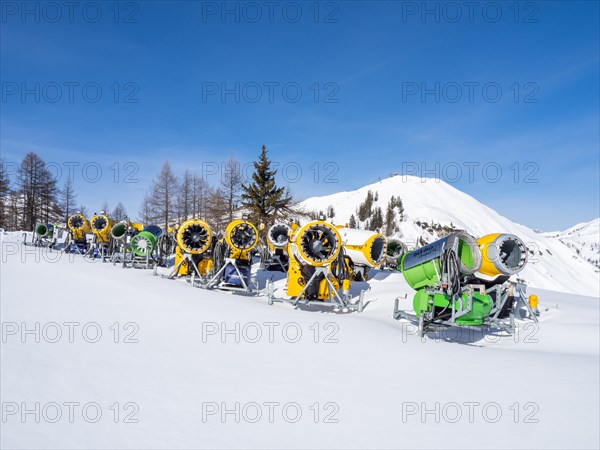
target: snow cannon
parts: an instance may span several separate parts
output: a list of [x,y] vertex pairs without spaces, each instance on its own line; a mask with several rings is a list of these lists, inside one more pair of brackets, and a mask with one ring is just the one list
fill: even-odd
[[107,243],[111,240],[111,235],[112,227],[115,223],[103,212],[98,215],[94,215],[90,221],[91,229],[97,239],[97,243]]
[[197,219],[190,219],[181,224],[177,230],[175,239],[177,244],[175,255],[175,267],[169,278],[182,275],[189,275],[193,273],[202,276],[207,274],[212,269],[213,263],[210,253],[213,241],[213,234],[211,228],[205,221]]
[[284,249],[287,247],[289,239],[289,235],[291,231],[291,227],[284,223],[276,223],[270,227],[267,233],[267,243],[270,249],[273,251],[276,249]]
[[[408,284],[417,291],[413,299],[413,306],[416,316],[428,323],[443,322],[460,325],[475,326],[482,325],[492,310],[494,300],[482,290],[476,290],[470,287],[465,290],[462,281],[465,277],[473,274],[481,267],[482,259],[481,252],[474,237],[464,232],[457,232],[402,256],[399,266]],[[427,319],[422,318],[426,315]]]
[[236,259],[243,259],[247,260],[250,252],[258,243],[259,236],[257,228],[251,223],[245,220],[238,220],[231,221],[226,228],[224,237],[227,244],[230,248],[230,257]]
[[386,262],[386,266],[395,269],[398,267],[398,263],[400,259],[407,251],[407,247],[399,239],[393,238],[387,239]]
[[308,223],[294,231],[290,239],[290,246],[293,254],[301,264],[310,266],[319,267],[331,264],[338,256],[341,249],[342,239],[338,230],[335,226],[323,221],[316,220]]
[[127,220],[123,220],[114,224],[111,229],[111,235],[114,240],[119,241],[125,241],[128,236],[141,232],[143,228],[142,224],[136,223],[132,223]]
[[379,268],[385,261],[386,256],[387,240],[382,234],[372,231],[347,228],[348,227],[339,227],[339,232],[343,243],[344,261],[350,274],[350,278],[355,281],[367,281],[369,268]]
[[79,212],[70,216],[67,221],[67,225],[71,232],[74,240],[84,240],[86,234],[90,232],[91,230],[90,222]]
[[343,247],[346,254],[350,259],[354,265],[360,265],[372,268],[378,268],[384,261],[386,256],[387,242],[386,238],[381,234],[376,232],[365,230],[353,229],[344,227],[338,229],[340,235],[343,243]]
[[482,262],[482,254],[474,237],[464,232],[450,233],[445,237],[411,252],[404,254],[401,258],[398,267],[402,272],[409,285],[416,290],[427,287],[437,286],[443,283],[447,284],[451,281],[456,281],[463,276],[470,275],[480,269]]
[[156,225],[148,225],[143,230],[132,237],[130,243],[132,252],[139,257],[149,258],[158,245],[158,241],[163,232],[162,228]]
[[511,276],[520,272],[527,265],[528,253],[526,245],[521,239],[514,235],[510,234],[495,233],[480,237],[477,241],[482,254],[482,261],[481,268],[475,273],[475,277],[485,282],[490,283],[499,284],[505,281]]
[[[342,249],[342,239],[338,230],[335,226],[326,222],[317,220],[310,222],[303,226],[293,225],[289,246],[290,262],[287,275],[287,295],[297,299],[304,298],[308,300],[331,300],[332,296],[338,296],[337,292],[340,288],[340,281],[332,272],[332,265],[337,261]],[[349,289],[349,278],[348,278],[343,286]],[[342,262],[341,267],[345,266]]]
[[292,229],[288,224],[279,222],[272,225],[267,232],[267,245],[261,252],[262,264],[267,271],[278,271],[287,272],[289,265],[288,245],[290,236]]
[[35,227],[35,233],[38,238],[42,238],[49,239],[53,237],[54,231],[54,224],[38,223]]
[[203,287],[210,289],[218,287],[222,289],[234,291],[239,290],[247,293],[251,292],[250,286],[251,264],[251,253],[258,243],[259,239],[258,229],[251,223],[245,220],[237,219],[229,223],[225,229],[224,236],[215,246],[212,257],[215,268],[218,268],[217,272]]

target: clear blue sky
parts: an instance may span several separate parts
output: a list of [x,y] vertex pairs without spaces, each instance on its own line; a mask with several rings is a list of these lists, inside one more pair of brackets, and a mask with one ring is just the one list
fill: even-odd
[[[392,173],[422,173],[424,168],[440,176],[515,221],[544,230],[560,229],[599,216],[600,117],[599,2],[592,2],[480,2],[471,9],[463,3],[428,2],[426,13],[419,2],[305,2],[281,2],[277,5],[229,2],[225,12],[221,2],[145,2],[82,2],[72,10],[62,3],[29,2],[24,10],[21,2],[2,2],[1,41],[1,153],[6,162],[18,161],[30,150],[63,167],[63,180],[71,163],[78,163],[73,176],[80,200],[93,211],[106,199],[112,208],[120,199],[131,214],[136,212],[150,182],[164,160],[170,160],[178,174],[188,168],[202,173],[232,155],[245,164],[257,156],[263,142],[269,147],[271,158],[284,167],[296,198],[357,188]],[[102,175],[96,183],[96,167],[102,168]],[[97,87],[103,92],[96,102]]]

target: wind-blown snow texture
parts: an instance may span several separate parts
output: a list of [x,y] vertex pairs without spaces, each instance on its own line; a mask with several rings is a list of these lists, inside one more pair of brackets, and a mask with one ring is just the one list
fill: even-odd
[[[181,280],[170,281],[143,270],[127,269],[50,252],[40,258],[39,251],[3,241],[0,270],[2,323],[19,326],[17,335],[5,333],[0,347],[2,408],[16,405],[33,409],[40,403],[40,421],[35,423],[35,414],[5,416],[0,439],[1,448],[502,448],[599,448],[599,299],[532,289],[540,298],[542,313],[540,327],[521,321],[517,338],[447,334],[454,342],[418,338],[412,325],[391,318],[395,296],[411,293],[399,273],[374,271],[367,298],[372,301],[363,313],[335,314],[328,310],[295,310],[288,304],[268,305],[265,297],[247,297],[193,288]],[[236,401],[244,412],[237,423],[234,414],[202,416],[203,404],[234,409]],[[83,420],[82,405],[97,402],[103,415],[95,424]],[[202,335],[207,324],[235,331],[236,322],[242,332],[225,335]],[[52,404],[77,403],[71,424],[66,406],[62,406],[62,416],[56,423]],[[295,402],[303,414],[297,422],[293,408],[284,419],[281,406]],[[93,341],[97,326],[103,331],[98,343],[85,342],[81,328],[91,323],[86,336]],[[78,323],[71,344],[64,322]],[[278,402],[271,424],[266,402]],[[55,344],[56,331],[48,323],[58,323],[64,334]],[[282,275],[275,275],[278,291],[286,284]],[[252,402],[261,405],[262,417],[254,423],[257,414]],[[24,327],[33,331],[38,322],[40,333],[21,334]],[[90,407],[85,417],[94,421],[97,411]],[[133,413],[137,423],[124,423],[128,413]],[[318,401],[320,414],[316,424],[313,406]],[[263,335],[255,344],[256,328],[257,323]],[[266,322],[275,329],[271,343]],[[114,323],[120,331],[115,344]],[[366,288],[367,284],[355,284],[353,289]],[[302,337],[293,344],[298,328]],[[437,408],[439,413],[419,414]],[[123,343],[128,337],[140,342]],[[116,424],[114,410],[121,411]],[[410,308],[409,298],[401,306]]]
[[[353,213],[356,217],[357,206],[365,200],[368,191],[377,192],[378,198],[374,205],[382,208],[384,215],[391,196],[400,196],[405,210],[406,220],[399,223],[400,231],[397,236],[411,247],[421,236],[430,242],[436,238],[414,222],[418,221],[456,227],[464,230],[477,237],[490,233],[503,232],[515,234],[525,241],[534,254],[530,255],[529,263],[520,275],[533,287],[583,295],[600,296],[600,275],[592,264],[578,255],[558,240],[511,221],[467,194],[438,179],[426,179],[418,177],[398,175],[350,192],[342,192],[326,196],[310,198],[300,203],[300,207],[308,211],[325,211],[329,204],[333,206],[335,214],[331,221],[338,224],[346,224]],[[600,237],[596,231],[594,242],[598,243]],[[589,237],[593,241],[593,229]]]

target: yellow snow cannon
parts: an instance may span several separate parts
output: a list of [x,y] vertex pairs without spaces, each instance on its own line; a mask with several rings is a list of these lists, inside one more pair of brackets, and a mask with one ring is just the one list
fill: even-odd
[[342,239],[336,226],[323,221],[317,220],[308,223],[303,226],[293,225],[288,250],[290,261],[287,276],[287,295],[297,299],[304,298],[308,300],[331,300],[332,296],[336,295],[340,287],[340,282],[331,272],[331,265],[338,260],[342,247]]
[[341,226],[338,230],[342,240],[344,252],[349,261],[353,274],[354,281],[368,281],[368,270],[371,268],[378,268],[384,263],[386,259],[387,239],[382,234],[373,231],[354,229]]
[[216,272],[208,282],[203,287],[208,289],[217,288],[233,291],[242,291],[247,294],[252,292],[250,281],[252,257],[252,252],[259,242],[259,232],[255,225],[246,220],[236,219],[229,223],[226,228],[224,233],[224,237],[215,244],[212,255],[214,267]]
[[176,239],[175,267],[170,277],[181,275],[190,275],[194,272],[203,277],[212,270],[213,262],[210,252],[213,240],[213,234],[211,228],[205,221],[197,219],[189,219],[179,226],[177,230]]
[[111,233],[114,222],[103,212],[98,215],[94,215],[90,221],[91,229],[97,239],[97,243],[106,243],[110,242],[111,237]]
[[237,219],[229,223],[225,230],[224,239],[230,249],[229,257],[233,259],[244,260],[248,260],[250,253],[258,243],[259,235],[257,228],[251,223],[245,220]]
[[89,221],[79,212],[70,216],[67,221],[67,225],[71,232],[74,240],[81,240],[85,239],[85,235],[91,231],[91,227]]
[[495,233],[480,237],[477,241],[482,254],[482,263],[480,268],[475,274],[476,277],[487,283],[501,284],[511,276],[521,272],[527,263],[528,255],[528,251],[524,242],[515,235],[502,233]]

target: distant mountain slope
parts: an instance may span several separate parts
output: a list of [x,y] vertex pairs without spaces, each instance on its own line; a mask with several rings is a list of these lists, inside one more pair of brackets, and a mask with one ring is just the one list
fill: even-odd
[[586,260],[596,267],[600,271],[600,217],[588,222],[580,223],[561,232],[555,232],[543,233],[545,236],[559,240],[574,251],[578,255]]
[[330,221],[339,224],[348,223],[351,215],[357,216],[358,206],[366,200],[369,190],[373,195],[372,213],[364,223],[359,221],[358,226],[364,226],[368,220],[372,220],[376,208],[381,208],[384,220],[388,205],[393,196],[401,199],[404,210],[404,219],[400,220],[397,206],[395,210],[395,235],[413,248],[425,242],[431,242],[451,228],[463,229],[477,237],[490,233],[501,232],[513,233],[525,241],[530,249],[530,262],[521,274],[530,285],[535,287],[592,296],[600,296],[600,275],[592,264],[574,252],[560,240],[511,221],[469,195],[440,180],[406,176],[394,176],[349,192],[341,192],[325,196],[309,198],[299,203],[299,207],[307,211],[326,211],[330,206],[333,210]]

